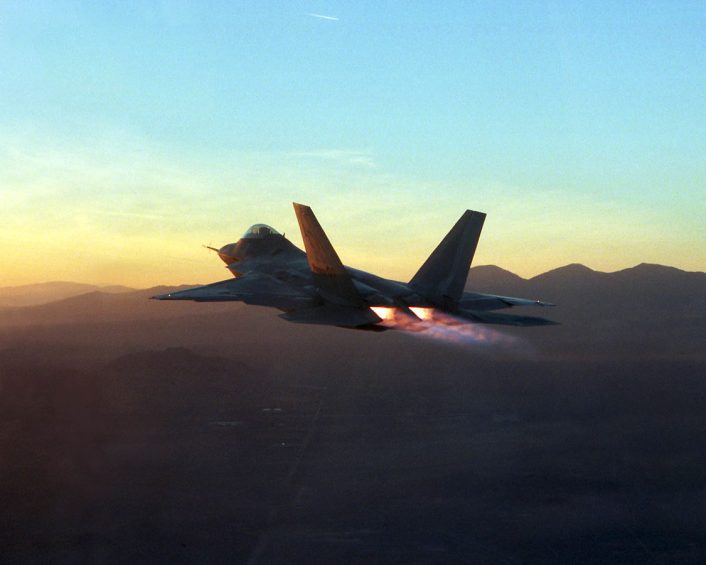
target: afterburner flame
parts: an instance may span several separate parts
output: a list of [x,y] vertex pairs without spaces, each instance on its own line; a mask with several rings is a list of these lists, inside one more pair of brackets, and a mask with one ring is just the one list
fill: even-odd
[[414,315],[413,317],[407,310],[386,306],[375,306],[370,307],[381,320],[378,324],[385,327],[413,334],[419,337],[463,345],[515,346],[518,342],[516,338],[481,324],[474,323],[434,308],[414,306],[408,308]]
[[516,338],[505,334],[481,324],[473,323],[437,309],[417,306],[408,308],[415,316],[404,310],[386,306],[375,306],[370,308],[381,318],[379,325],[400,331],[409,332],[423,338],[436,340],[463,345],[513,345],[517,343]]
[[434,308],[418,307],[410,307],[410,309],[416,316],[422,320],[431,320],[433,317]]
[[392,321],[395,317],[395,308],[383,306],[373,306],[369,308],[379,317],[384,321]]

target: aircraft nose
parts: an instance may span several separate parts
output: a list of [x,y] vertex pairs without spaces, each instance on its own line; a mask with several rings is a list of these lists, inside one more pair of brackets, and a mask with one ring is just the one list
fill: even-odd
[[228,265],[236,262],[239,260],[234,254],[235,244],[227,244],[220,248],[217,252],[220,258]]

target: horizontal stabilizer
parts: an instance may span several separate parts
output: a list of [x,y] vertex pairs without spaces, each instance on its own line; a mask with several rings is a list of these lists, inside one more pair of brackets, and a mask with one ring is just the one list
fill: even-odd
[[325,302],[337,305],[364,308],[365,304],[353,282],[310,207],[296,203],[293,203],[305,248],[308,262],[319,293]]
[[312,324],[327,325],[346,327],[358,327],[371,325],[382,321],[373,311],[368,308],[363,309],[359,308],[341,306],[330,304],[324,304],[326,305],[289,312],[280,315],[280,317],[291,322]]
[[464,319],[478,323],[482,323],[517,326],[535,326],[558,325],[558,323],[547,319],[537,317],[503,314],[485,311],[481,311],[462,310],[453,313],[453,315]]

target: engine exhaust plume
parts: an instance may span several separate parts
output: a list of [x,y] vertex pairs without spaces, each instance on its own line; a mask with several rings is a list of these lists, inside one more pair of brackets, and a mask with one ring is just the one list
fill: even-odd
[[517,344],[517,338],[505,334],[481,324],[472,323],[434,308],[420,307],[409,307],[414,316],[395,308],[379,306],[371,308],[383,321],[379,324],[390,328],[411,333],[417,336],[462,345],[513,345]]

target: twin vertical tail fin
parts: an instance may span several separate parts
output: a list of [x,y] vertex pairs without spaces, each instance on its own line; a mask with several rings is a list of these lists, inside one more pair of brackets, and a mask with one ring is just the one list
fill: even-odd
[[479,212],[467,210],[444,238],[409,282],[410,286],[419,294],[437,305],[446,307],[455,306],[462,296],[468,273],[480,236],[486,214]]
[[362,307],[364,303],[336,252],[309,206],[296,203],[293,204],[304,244],[309,265],[320,295],[327,301],[341,306]]
[[[378,323],[380,319],[366,304],[309,206],[293,203],[304,244],[307,258],[318,293],[323,300],[323,305],[286,313],[281,316],[291,321],[357,327]],[[462,296],[467,276],[480,236],[485,217],[484,213],[467,210],[428,258],[409,283],[414,291],[436,305],[445,308],[456,308]]]
[[310,207],[294,202],[295,210],[306,252],[307,258],[318,293],[323,301],[323,305],[302,309],[280,315],[281,317],[293,322],[351,327],[366,327],[377,323],[382,320],[368,307],[356,288],[350,275],[346,270]]

